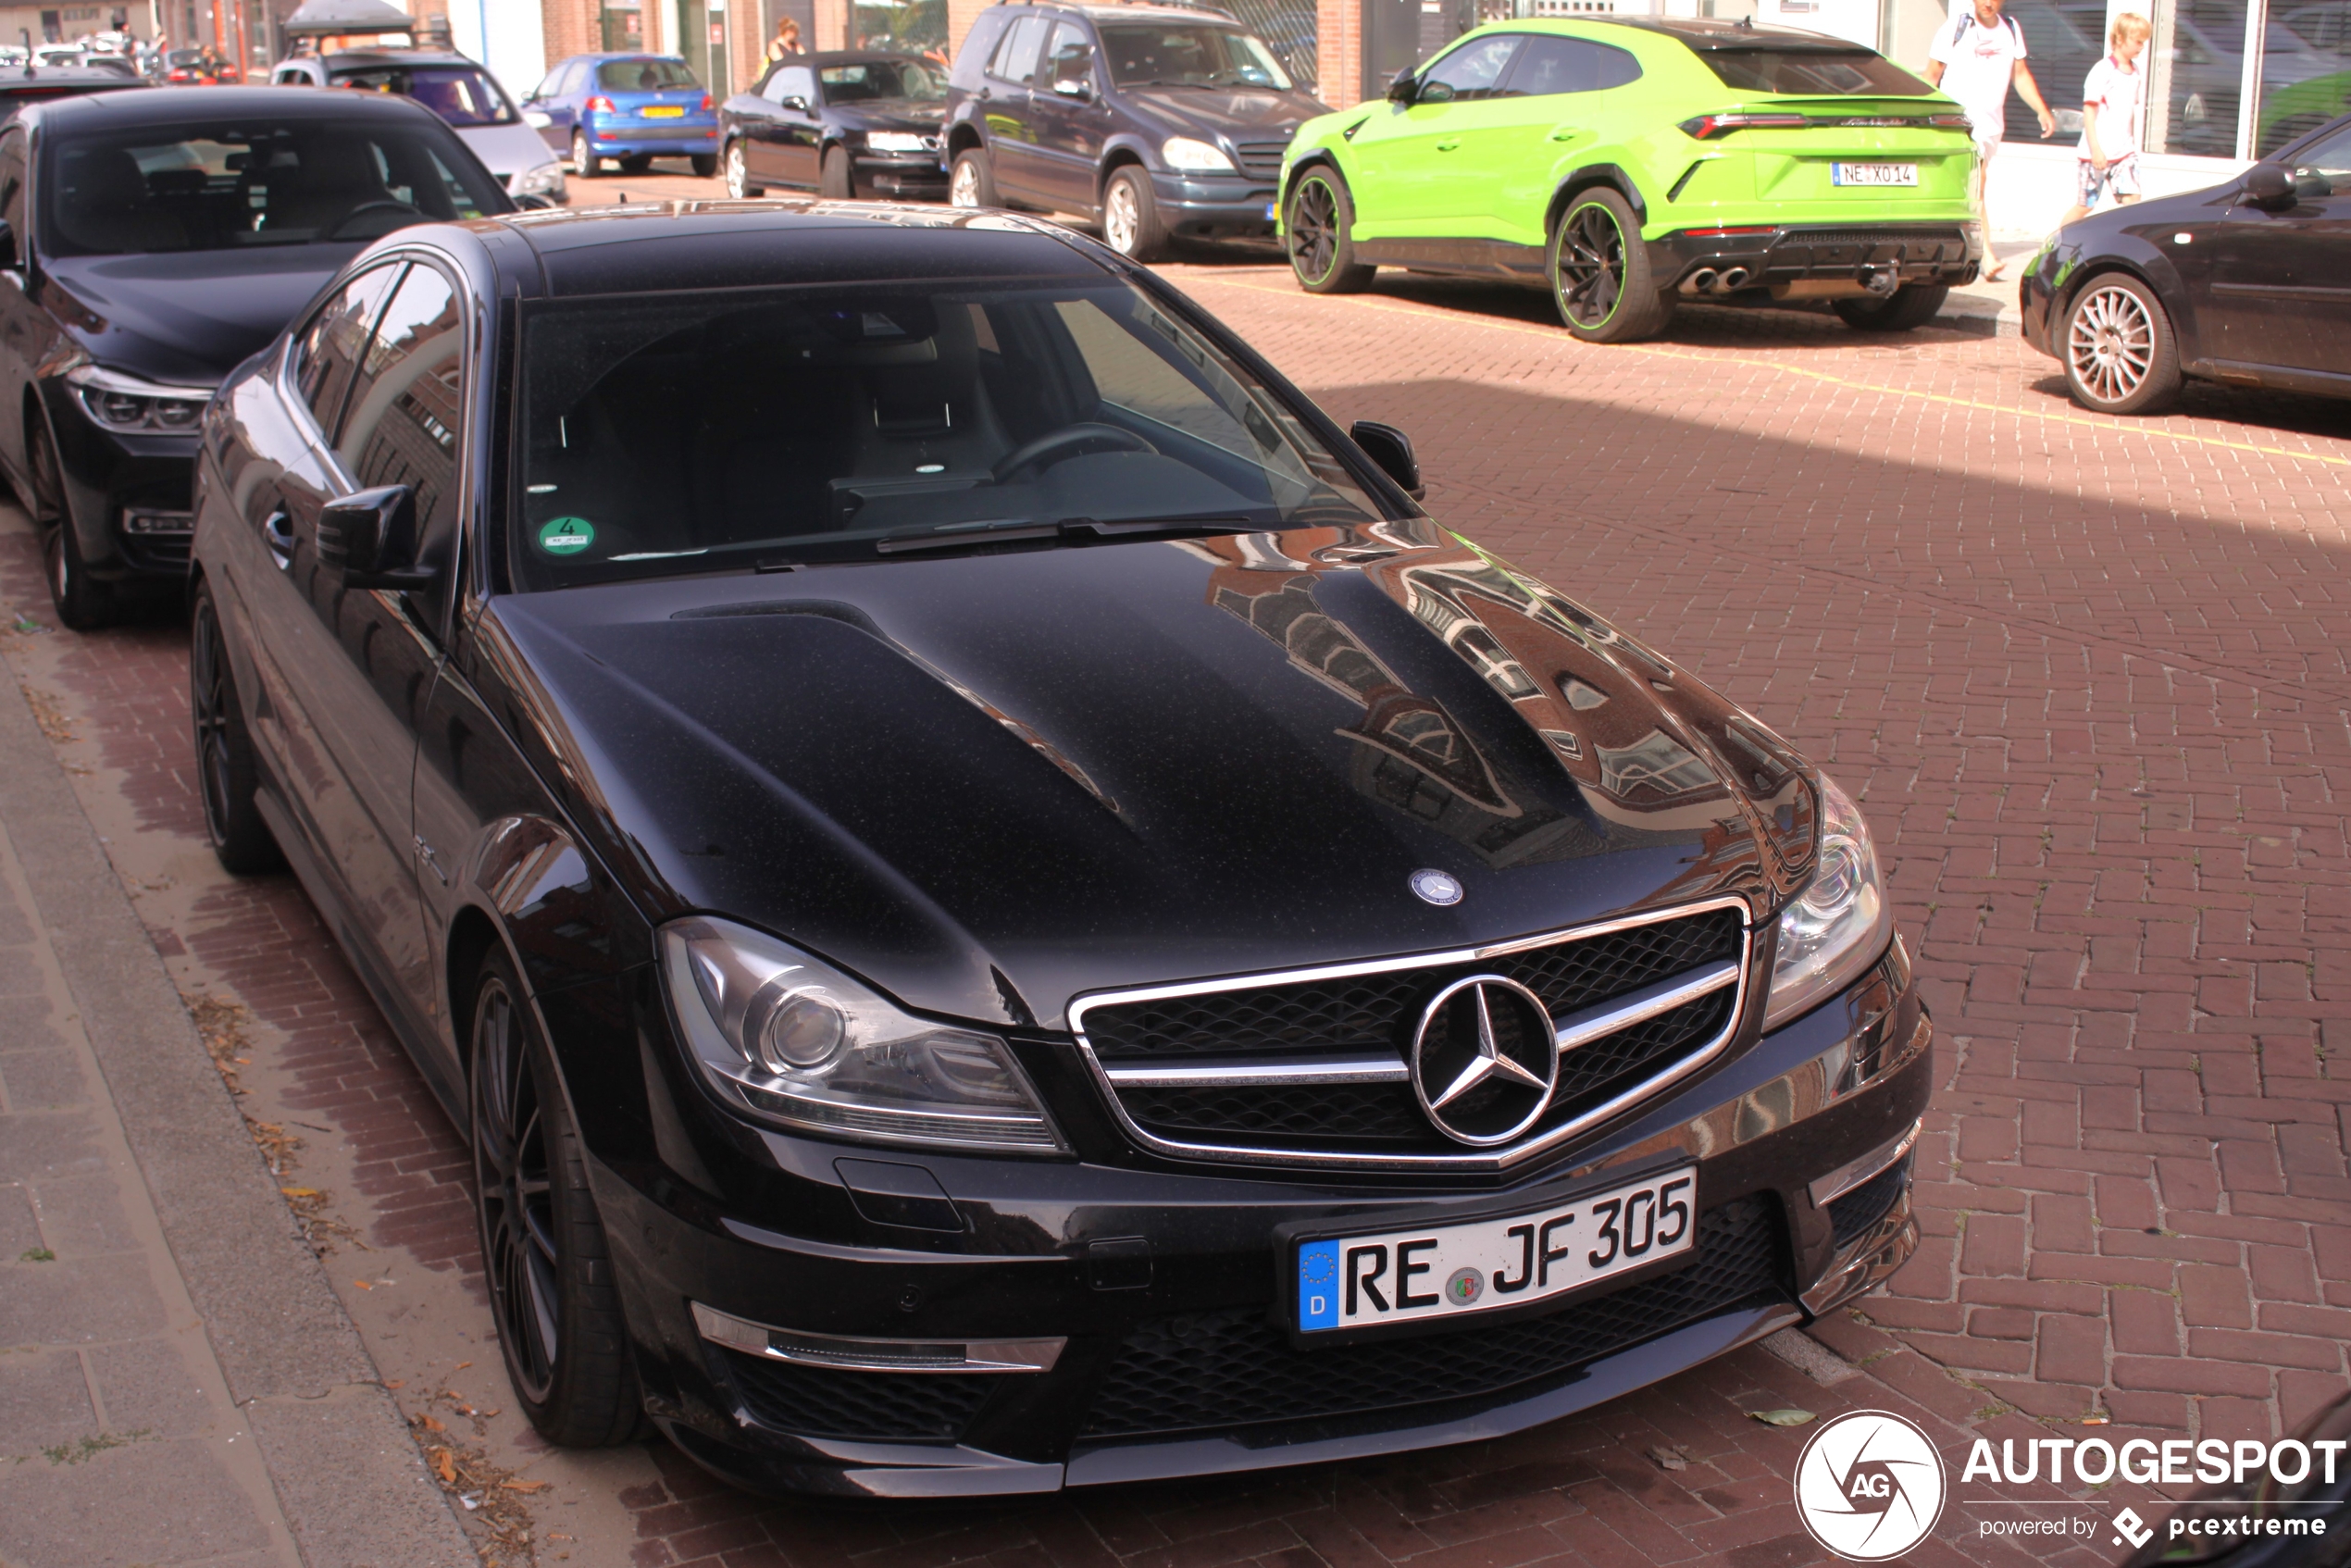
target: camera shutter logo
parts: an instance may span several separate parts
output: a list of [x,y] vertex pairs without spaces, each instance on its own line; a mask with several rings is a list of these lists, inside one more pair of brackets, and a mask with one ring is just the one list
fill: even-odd
[[1883,1411],[1848,1412],[1823,1425],[1807,1443],[1797,1464],[1794,1489],[1800,1518],[1815,1539],[1835,1556],[1851,1562],[1874,1562],[1897,1559],[1926,1538],[1939,1517],[1947,1497],[1947,1475],[1940,1456],[1920,1428],[1904,1418]]

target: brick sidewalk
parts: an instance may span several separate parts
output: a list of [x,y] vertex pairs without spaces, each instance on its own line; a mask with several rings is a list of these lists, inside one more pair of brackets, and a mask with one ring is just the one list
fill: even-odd
[[[2267,1435],[2343,1386],[2351,1292],[2340,1063],[2330,1076],[2322,1016],[2346,983],[2341,786],[2351,694],[2336,604],[2351,429],[2342,406],[2208,392],[2175,417],[2130,425],[2081,415],[2021,343],[1941,331],[1865,341],[1820,316],[1688,309],[1663,343],[1600,350],[1565,338],[1539,297],[1404,278],[1352,300],[1303,297],[1275,268],[1174,267],[1168,275],[1247,334],[1340,419],[1387,418],[1412,432],[1432,481],[1431,509],[1695,667],[1829,765],[1869,806],[1941,1026],[1941,1090],[1921,1166],[1929,1242],[1890,1293],[1816,1332],[1870,1369],[1829,1390],[1754,1350],[1589,1415],[1499,1444],[1290,1475],[911,1516],[763,1507],[715,1489],[661,1448],[585,1459],[540,1451],[510,1413],[474,1421],[485,1456],[556,1484],[534,1504],[541,1556],[598,1562],[1213,1563],[1797,1562],[1819,1556],[1795,1525],[1784,1478],[1803,1438],[1743,1418],[1764,1403],[1911,1409],[1948,1439],[2108,1412],[2108,1437]],[[459,1379],[479,1409],[505,1403],[475,1284],[461,1150],[290,883],[230,884],[204,862],[186,765],[179,628],[29,639],[19,665],[84,723],[82,793],[131,877],[180,982],[249,1007],[254,1092],[319,1132],[304,1174],[375,1252],[338,1254],[343,1298],[414,1414]],[[46,620],[19,522],[0,543],[0,590]],[[2027,1561],[1970,1534],[1972,1516],[1946,1516],[1945,1534],[1972,1561]],[[1670,1442],[1696,1462],[1673,1473],[1645,1455]]]

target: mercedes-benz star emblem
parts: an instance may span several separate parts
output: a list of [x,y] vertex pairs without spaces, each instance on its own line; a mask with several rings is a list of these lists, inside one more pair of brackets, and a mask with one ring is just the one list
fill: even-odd
[[1410,1064],[1415,1096],[1436,1127],[1456,1141],[1476,1148],[1509,1142],[1531,1127],[1548,1105],[1557,1076],[1557,1038],[1544,1003],[1524,985],[1496,975],[1478,975],[1455,981],[1437,993],[1425,1008],[1412,1044]]
[[1430,904],[1443,906],[1458,903],[1463,896],[1462,883],[1449,874],[1437,869],[1420,869],[1412,873],[1408,880],[1414,894]]

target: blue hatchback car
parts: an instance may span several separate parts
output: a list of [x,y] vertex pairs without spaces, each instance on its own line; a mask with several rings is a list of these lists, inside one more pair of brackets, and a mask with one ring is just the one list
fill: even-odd
[[632,53],[578,55],[557,63],[521,105],[525,118],[557,152],[568,152],[575,174],[589,178],[603,172],[606,159],[617,160],[624,171],[640,172],[653,156],[690,156],[696,175],[716,173],[718,118],[713,99],[680,56]]

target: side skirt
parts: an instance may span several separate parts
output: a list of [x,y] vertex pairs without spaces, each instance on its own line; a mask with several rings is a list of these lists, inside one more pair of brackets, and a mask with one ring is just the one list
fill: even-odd
[[1393,238],[1356,242],[1356,258],[1365,263],[1473,276],[1495,277],[1516,282],[1542,285],[1548,279],[1548,256],[1541,248],[1486,239],[1429,238]]

